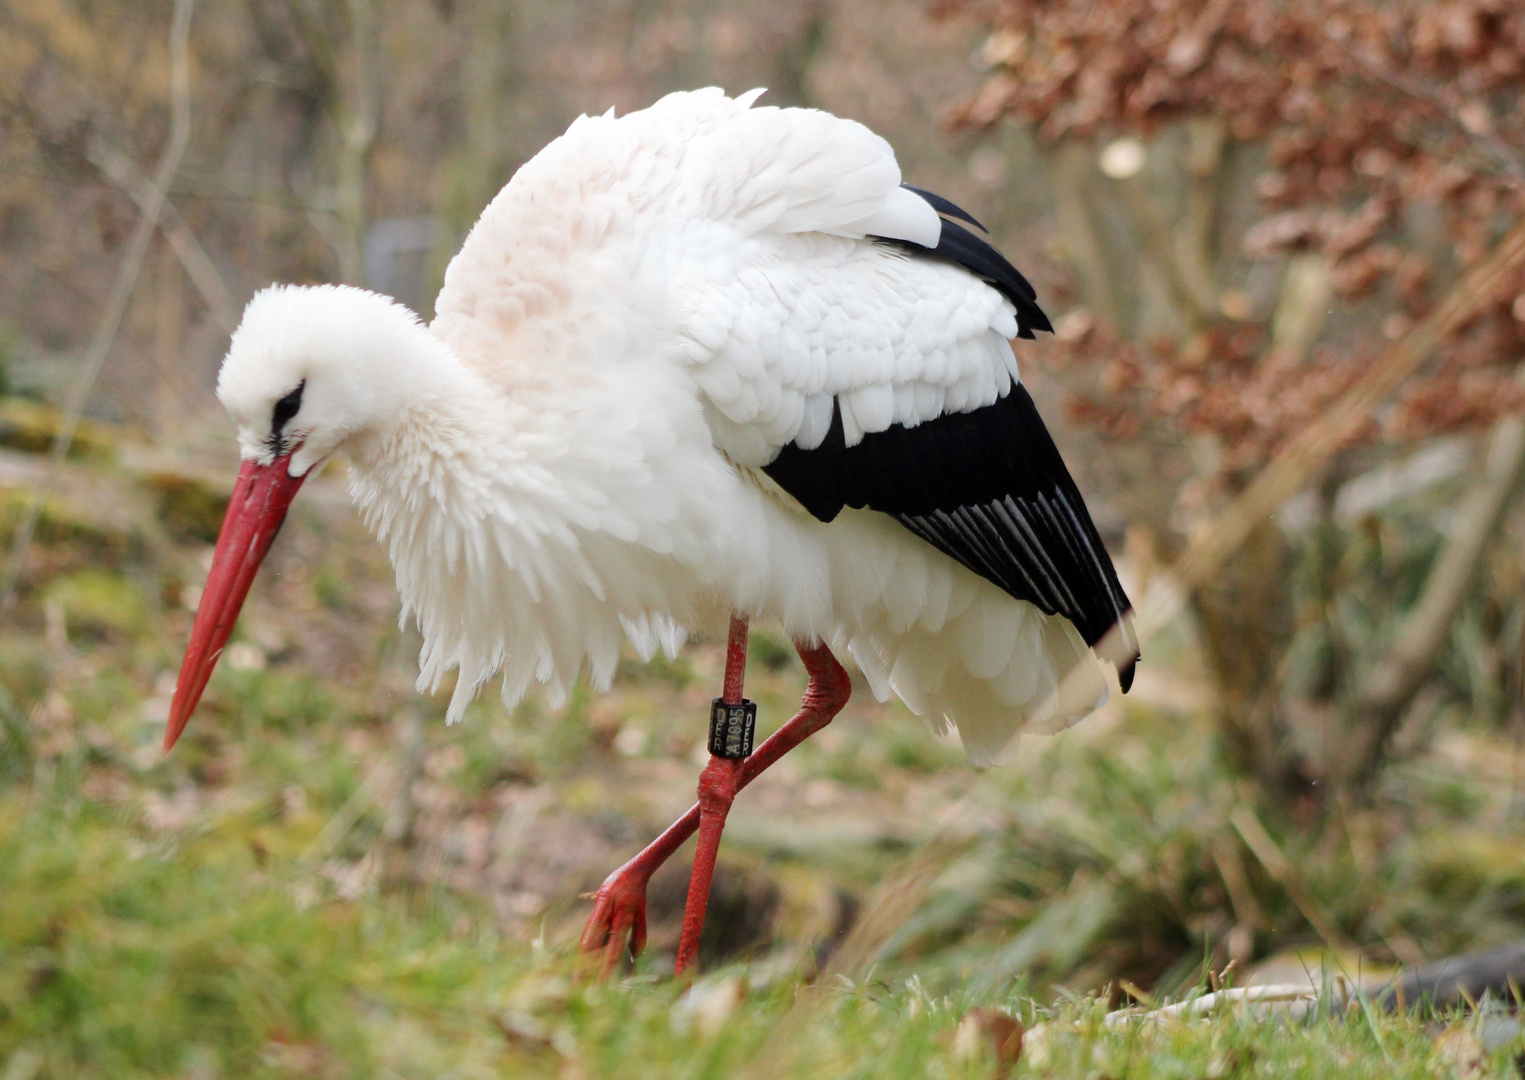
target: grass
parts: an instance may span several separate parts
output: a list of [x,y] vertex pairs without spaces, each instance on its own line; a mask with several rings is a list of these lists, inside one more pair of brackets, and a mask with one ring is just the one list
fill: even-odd
[[[973,1008],[1002,1009],[1036,1029],[1015,1075],[1052,1077],[1431,1076],[1442,1070],[1432,1026],[1416,1018],[1355,1015],[1301,1023],[1229,1012],[1200,1021],[1106,1027],[1123,978],[1163,996],[1185,996],[1247,947],[1240,966],[1286,949],[1321,949],[1304,911],[1234,829],[1247,795],[1223,772],[1195,707],[1135,695],[1058,740],[1034,740],[1018,766],[977,775],[919,720],[858,693],[849,712],[750,788],[728,826],[699,982],[692,991],[667,979],[683,897],[684,852],[653,883],[649,956],[611,987],[579,978],[574,939],[587,907],[576,899],[688,804],[721,646],[700,641],[676,661],[624,662],[610,695],[578,691],[558,714],[533,699],[512,713],[486,699],[456,728],[437,723],[441,707],[410,694],[412,643],[397,635],[389,570],[354,522],[298,507],[250,601],[237,638],[175,755],[157,749],[189,614],[181,601],[205,569],[193,532],[176,545],[44,522],[37,573],[14,624],[0,629],[0,1080],[111,1077],[992,1077],[1010,1069],[989,1046],[958,1034]],[[1379,806],[1342,810],[1317,830],[1269,815],[1264,825],[1310,895],[1369,963],[1445,953],[1518,936],[1525,923],[1525,833],[1512,744],[1483,728],[1454,732],[1388,778]],[[928,840],[940,810],[965,797],[963,837],[924,902],[856,981],[805,977],[887,879]],[[759,631],[747,682],[767,730],[798,701],[803,672],[780,642]],[[1486,1065],[1499,1076],[1514,1048],[1502,1047]]]
[[[0,795],[0,1056],[5,1080],[62,1077],[989,1077],[1007,1069],[991,1052],[958,1053],[957,1027],[972,1007],[998,1008],[1042,1026],[1015,1075],[1065,1077],[1436,1076],[1433,1032],[1417,1019],[1355,1016],[1296,1024],[1226,1013],[1206,1021],[1104,1027],[1105,1000],[1067,992],[1047,979],[1079,977],[1094,954],[1150,932],[1148,906],[1174,886],[1129,880],[1115,868],[1134,852],[1136,874],[1193,861],[1177,849],[1203,800],[1184,797],[1142,813],[1171,744],[1150,740],[1131,766],[1089,744],[1057,744],[1005,780],[1016,794],[973,851],[945,871],[938,891],[879,969],[860,981],[811,985],[772,959],[714,961],[695,992],[659,976],[656,957],[611,987],[579,978],[570,936],[581,910],[552,907],[516,924],[494,915],[489,892],[460,886],[450,874],[383,867],[390,847],[380,809],[369,807],[315,859],[313,845],[365,789],[385,727],[343,691],[331,696],[299,670],[220,675],[221,717],[203,717],[195,753],[166,761],[134,750],[130,740],[159,730],[141,719],[129,673],[102,671],[66,699],[74,731],[96,726],[94,734],[66,741],[33,724],[29,766],[9,742],[10,783]],[[567,770],[571,752],[531,714],[465,729],[427,728],[423,783],[448,783],[468,808],[504,784]],[[853,730],[800,764],[802,785],[837,776],[867,734]],[[564,771],[549,785],[568,808],[604,803],[588,775]],[[858,852],[843,881],[861,880],[902,856]],[[779,856],[778,876],[809,874],[810,860],[796,849]],[[627,673],[640,698],[668,676]],[[877,783],[895,789],[909,781],[891,768]],[[1509,1053],[1500,1049],[1489,1064],[1499,1076]],[[1087,799],[1095,820],[1073,817]],[[898,733],[880,751],[893,759]],[[1465,875],[1441,874],[1452,889]]]
[[[642,971],[612,987],[578,979],[568,950],[498,933],[480,911],[439,890],[342,899],[302,876],[296,864],[272,865],[250,841],[262,830],[292,829],[272,805],[218,808],[170,841],[70,793],[62,780],[51,790],[6,799],[0,822],[0,1060],[10,1061],[8,1077],[160,1077],[728,1077],[749,1066],[768,1075],[810,1077],[987,1077],[997,1063],[992,1054],[954,1054],[959,1021],[976,1005],[1006,1009],[1040,1029],[1017,1075],[1141,1077],[1436,1076],[1433,1037],[1416,1019],[1359,1016],[1297,1024],[1227,1012],[1210,1020],[1106,1028],[1103,1003],[1085,998],[1043,1010],[1018,990],[929,995],[914,978],[891,986],[878,979],[805,988],[786,976],[737,992],[749,975],[745,964],[723,968],[690,991]],[[770,1038],[801,1010],[807,1017],[782,1048]],[[1502,1070],[1509,1052],[1500,1049],[1491,1064]]]

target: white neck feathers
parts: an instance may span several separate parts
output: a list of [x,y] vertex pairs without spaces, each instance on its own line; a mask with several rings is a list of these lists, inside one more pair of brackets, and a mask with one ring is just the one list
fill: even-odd
[[392,422],[351,444],[351,493],[369,526],[388,549],[403,602],[403,620],[412,614],[424,635],[419,688],[432,693],[452,668],[460,669],[448,716],[458,720],[482,683],[502,669],[505,701],[515,704],[533,680],[546,684],[553,704],[562,699],[585,664],[594,686],[607,686],[617,665],[622,637],[629,635],[644,652],[657,644],[675,652],[683,636],[666,616],[676,535],[681,508],[676,492],[655,489],[650,459],[674,445],[670,421],[651,421],[663,411],[643,409],[624,387],[582,375],[499,391],[435,340],[428,356],[429,384]]

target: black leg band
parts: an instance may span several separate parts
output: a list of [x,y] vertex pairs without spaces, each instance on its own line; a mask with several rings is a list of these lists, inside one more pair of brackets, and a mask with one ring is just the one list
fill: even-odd
[[719,698],[713,699],[709,740],[709,751],[713,756],[735,760],[747,758],[752,753],[755,728],[756,706],[753,701],[744,699],[738,704],[729,704]]

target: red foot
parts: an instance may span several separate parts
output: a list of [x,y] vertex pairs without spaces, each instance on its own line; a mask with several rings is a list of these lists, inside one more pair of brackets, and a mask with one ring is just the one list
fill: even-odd
[[595,903],[581,938],[581,949],[586,952],[603,951],[599,977],[609,976],[618,964],[627,942],[632,956],[640,955],[647,937],[646,912],[646,892],[648,881],[646,875],[625,866],[608,876],[594,896]]
[[699,827],[700,811],[697,803],[637,856],[609,875],[594,895],[595,905],[581,937],[581,949],[585,952],[603,951],[599,977],[608,977],[616,968],[628,942],[631,955],[638,956],[644,947],[647,935],[646,908],[646,890],[651,875]]

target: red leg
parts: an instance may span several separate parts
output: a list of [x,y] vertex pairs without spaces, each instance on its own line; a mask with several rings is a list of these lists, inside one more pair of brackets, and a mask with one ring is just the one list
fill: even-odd
[[746,660],[747,654],[749,621],[747,617],[732,614],[728,636],[726,667],[722,692],[722,700],[732,705],[742,702]]
[[[650,877],[700,825],[702,806],[697,802],[644,850],[606,878],[595,896],[595,905],[582,935],[581,946],[585,951],[603,951],[602,974],[608,975],[616,967],[628,937],[631,953],[638,956],[646,940],[646,888]],[[851,687],[849,677],[824,644],[809,649],[795,644],[810,677],[800,711],[758,746],[750,756],[736,763],[714,758],[701,777],[701,800],[706,780],[717,760],[734,768],[733,796],[790,750],[830,722],[848,700]],[[696,951],[713,870],[714,851],[709,852],[702,895],[696,891],[691,880],[689,905],[685,912],[683,942],[692,939],[692,951]],[[738,701],[741,696],[740,667],[730,662],[737,654],[734,620],[724,697]],[[739,658],[745,662],[745,625],[743,621]],[[693,928],[690,933],[690,910],[700,895]],[[716,828],[713,835],[717,847],[721,829]],[[702,850],[696,856],[696,875]]]
[[[814,732],[827,725],[846,702],[850,693],[850,680],[824,644],[809,650],[796,646],[810,676],[800,712],[745,759],[731,760],[713,756],[699,778],[699,837],[687,898],[674,974],[681,975],[695,964],[717,855],[725,821],[735,795],[755,777]],[[728,668],[726,700],[733,703],[741,701],[741,680],[738,673],[733,685]],[[733,620],[732,645],[734,651],[736,634]],[[745,627],[743,623],[742,651],[744,655]]]
[[585,952],[604,951],[600,974],[606,977],[617,965],[628,938],[631,955],[638,955],[643,950],[646,938],[646,890],[650,877],[698,828],[701,808],[695,804],[640,853],[608,876],[594,895],[595,905],[582,934],[580,945]]
[[[712,756],[701,774],[698,785],[699,833],[687,896],[674,975],[681,975],[695,960],[707,906],[719,844],[728,812],[738,790],[740,760]],[[730,625],[722,701],[733,705],[742,703],[748,635],[748,619],[733,614]]]
[[706,912],[718,850],[726,818],[739,786],[741,761],[712,756],[701,774],[698,787],[700,816],[699,833],[687,896],[674,974],[680,976],[695,963]]

